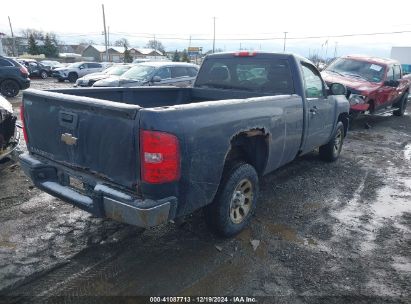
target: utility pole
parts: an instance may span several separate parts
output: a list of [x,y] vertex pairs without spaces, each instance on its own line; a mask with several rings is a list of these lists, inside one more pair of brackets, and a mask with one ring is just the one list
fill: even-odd
[[109,61],[108,50],[108,42],[107,35],[106,24],[105,17],[104,4],[102,4],[103,20],[104,29],[105,41],[106,58],[106,61]]
[[189,37],[189,43],[188,48],[192,47],[191,46],[191,34]]
[[108,43],[107,43],[109,47],[110,45],[110,28],[108,25],[107,30],[107,39]]
[[283,51],[284,53],[286,49],[286,45],[287,33],[289,32],[284,32],[284,40]]
[[213,17],[213,53],[215,53],[215,25],[216,17]]
[[337,56],[337,50],[338,42],[335,42],[334,58],[338,57]]
[[15,57],[16,56],[15,51],[15,40],[12,26],[11,21],[9,15],[8,18],[11,32],[13,46],[12,49],[13,57]]

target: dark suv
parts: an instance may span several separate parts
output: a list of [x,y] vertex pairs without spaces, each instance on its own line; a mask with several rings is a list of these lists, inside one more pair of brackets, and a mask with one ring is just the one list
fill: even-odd
[[16,96],[19,92],[19,90],[23,90],[29,88],[30,84],[29,73],[26,67],[22,66],[21,64],[10,58],[0,56],[0,93],[7,97],[12,97]]

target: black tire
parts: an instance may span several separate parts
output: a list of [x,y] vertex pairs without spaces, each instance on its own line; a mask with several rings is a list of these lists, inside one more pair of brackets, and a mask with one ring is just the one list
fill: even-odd
[[48,76],[48,75],[47,71],[44,70],[40,72],[40,76],[42,79],[46,79]]
[[398,116],[403,116],[405,112],[407,105],[408,98],[409,94],[410,93],[406,92],[401,99],[400,106],[397,110],[393,111],[393,115]]
[[224,237],[231,237],[237,234],[245,228],[249,223],[255,210],[258,197],[259,188],[258,181],[258,175],[254,167],[249,164],[242,162],[238,162],[225,171],[222,180],[215,198],[212,204],[205,207],[205,218],[209,228],[218,235]]
[[2,82],[0,86],[0,93],[5,96],[8,97],[16,97],[19,92],[20,88],[17,82],[13,80],[7,79]]
[[319,154],[321,159],[325,161],[332,162],[337,160],[341,152],[342,146],[343,146],[344,136],[344,127],[343,122],[339,121],[336,128],[335,132],[332,138],[328,143],[324,145],[319,148]]
[[73,73],[69,73],[68,78],[69,82],[71,83],[75,83],[78,78],[78,77],[77,73],[71,72]]

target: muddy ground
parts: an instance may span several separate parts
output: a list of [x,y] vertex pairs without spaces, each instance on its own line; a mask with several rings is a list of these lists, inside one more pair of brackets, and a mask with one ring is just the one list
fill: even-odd
[[[389,114],[378,116],[364,116],[355,121],[345,142],[341,158],[335,163],[322,163],[315,152],[298,159],[261,179],[261,194],[256,215],[250,227],[238,236],[228,240],[216,238],[206,229],[201,212],[194,214],[181,226],[170,224],[146,230],[96,218],[34,188],[21,171],[19,165],[13,163],[1,164],[0,179],[0,302],[52,302],[78,303],[80,298],[84,303],[99,303],[101,298],[76,296],[191,295],[238,295],[261,296],[258,301],[269,303],[411,303],[411,109],[411,105],[404,117],[396,117]],[[31,87],[45,88],[62,85],[50,80],[36,80]],[[12,100],[16,107],[20,101],[19,97]]]

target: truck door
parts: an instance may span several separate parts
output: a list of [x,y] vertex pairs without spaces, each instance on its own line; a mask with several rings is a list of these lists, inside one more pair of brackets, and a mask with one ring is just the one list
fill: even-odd
[[308,127],[307,138],[305,144],[304,150],[307,151],[314,149],[326,143],[329,139],[333,129],[334,117],[334,101],[327,97],[324,83],[317,69],[313,66],[304,62],[302,66],[307,106]]
[[[382,86],[378,93],[376,100],[375,109],[376,110],[383,108],[391,104],[392,104],[396,97],[396,88],[391,86],[383,85],[385,86]],[[385,81],[389,81],[394,80],[394,70],[393,66],[388,66],[387,69],[387,74],[385,80]]]

